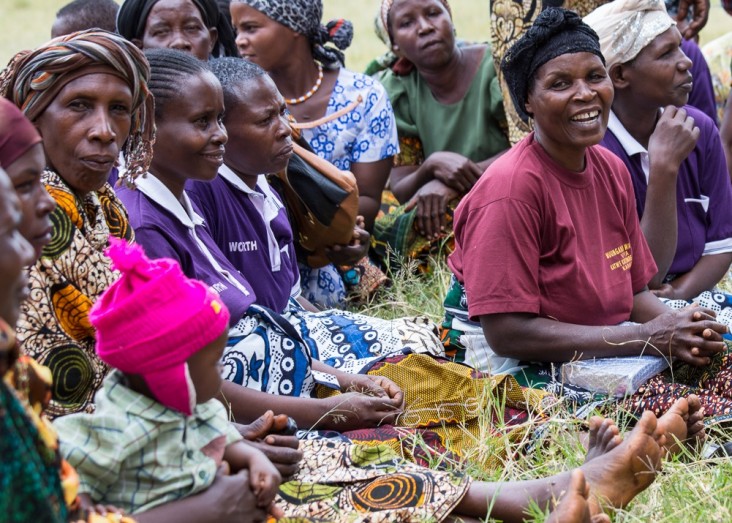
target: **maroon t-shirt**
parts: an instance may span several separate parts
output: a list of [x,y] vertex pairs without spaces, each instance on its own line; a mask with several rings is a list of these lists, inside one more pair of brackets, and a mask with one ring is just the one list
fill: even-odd
[[624,164],[606,149],[596,145],[587,149],[585,171],[573,172],[558,165],[535,140],[533,132],[491,166],[457,208],[454,223],[456,249],[447,262],[458,279],[465,285],[469,314],[472,319],[488,314],[521,312],[530,313],[568,323],[587,325],[613,325],[629,319],[633,304],[633,295],[643,289],[657,270],[639,224],[630,176]]

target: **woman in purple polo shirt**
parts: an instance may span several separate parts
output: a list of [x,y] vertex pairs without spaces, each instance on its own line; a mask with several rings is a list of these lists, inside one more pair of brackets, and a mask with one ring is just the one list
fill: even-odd
[[[631,174],[641,226],[658,268],[649,285],[652,292],[676,308],[686,307],[691,299],[717,312],[718,321],[732,326],[732,296],[713,291],[713,287],[726,275],[732,261],[732,191],[723,147],[715,122],[699,110],[687,104],[692,87],[698,79],[690,74],[691,62],[684,53],[681,35],[668,15],[662,0],[617,0],[596,10],[585,18],[598,33],[615,91],[607,133],[601,143],[622,159]],[[625,37],[638,22],[646,28],[632,40]]]

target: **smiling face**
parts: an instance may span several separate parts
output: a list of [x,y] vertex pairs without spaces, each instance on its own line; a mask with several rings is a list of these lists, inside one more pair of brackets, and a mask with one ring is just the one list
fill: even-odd
[[241,2],[234,1],[230,5],[230,11],[236,34],[236,43],[241,56],[257,64],[267,71],[271,71],[279,68],[288,61],[292,54],[293,41],[302,36],[287,27],[269,18],[255,9]]
[[165,181],[170,180],[181,186],[189,179],[208,181],[214,179],[223,160],[227,134],[222,122],[224,110],[223,95],[221,85],[213,74],[207,71],[187,78],[180,84],[180,92],[185,94],[164,102],[160,116],[156,119],[157,133],[151,168],[151,172]]
[[206,27],[200,11],[191,0],[159,0],[150,11],[146,21],[144,32],[140,40],[136,39],[132,41],[142,49],[161,48],[172,48],[191,54],[201,60],[207,60],[217,40],[217,31],[215,27]]
[[52,229],[50,215],[56,204],[41,182],[41,175],[45,166],[45,158],[42,144],[38,143],[31,148],[5,168],[12,184],[20,200],[23,219],[20,228],[20,232],[33,246],[36,258],[40,257],[43,247],[50,242]]
[[4,319],[13,329],[16,325],[20,310],[20,305],[28,296],[28,279],[25,267],[33,264],[35,260],[33,248],[20,232],[20,227],[23,217],[20,202],[5,172],[0,172],[0,318]]
[[82,76],[65,85],[47,108],[34,122],[43,139],[47,165],[58,173],[76,193],[82,196],[86,193],[99,190],[105,183],[118,158],[121,149],[130,132],[132,109],[132,95],[128,84],[113,74],[95,73]]
[[228,331],[224,330],[221,335],[202,349],[190,357],[187,361],[190,376],[195,388],[196,394],[196,403],[200,404],[210,400],[217,396],[221,388],[222,380],[222,359],[228,336]]
[[582,170],[577,167],[577,159],[583,162],[585,148],[599,143],[604,136],[614,93],[612,84],[600,58],[592,53],[583,52],[561,55],[547,62],[537,70],[529,93],[526,110],[533,115],[536,138],[544,148],[558,163],[574,170]]
[[455,47],[454,27],[448,11],[439,0],[396,0],[392,6],[389,16],[389,25],[393,48],[396,53],[412,62],[419,69],[427,68],[445,63],[453,54]]
[[285,168],[293,150],[290,125],[286,117],[286,102],[269,76],[264,75],[248,81],[246,85],[238,88],[234,103],[228,104],[225,120],[230,142],[225,155],[225,163],[240,176],[253,178],[255,184],[257,175],[279,172]]
[[657,37],[637,55],[633,61],[622,65],[622,74],[632,93],[633,98],[639,103],[656,108],[668,105],[682,106],[687,103],[693,86],[691,71],[692,62],[681,50],[681,36],[677,28],[673,26]]

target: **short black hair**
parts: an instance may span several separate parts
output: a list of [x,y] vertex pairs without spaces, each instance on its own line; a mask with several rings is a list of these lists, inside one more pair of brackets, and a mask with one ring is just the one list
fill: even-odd
[[69,33],[94,28],[99,28],[112,32],[116,32],[116,17],[120,6],[112,0],[74,0],[63,6],[56,14],[56,19],[65,18],[65,28]]
[[211,71],[207,63],[198,59],[192,55],[179,50],[164,48],[153,48],[145,51],[145,55],[149,62],[151,70],[148,86],[154,97],[155,105],[155,118],[158,119],[162,117],[164,107],[169,100],[186,95],[180,91],[180,86],[185,79],[202,73]]
[[210,60],[209,63],[210,69],[220,82],[223,90],[225,107],[232,107],[237,103],[238,89],[246,85],[250,81],[267,75],[266,71],[258,65],[248,60],[241,58],[223,57]]

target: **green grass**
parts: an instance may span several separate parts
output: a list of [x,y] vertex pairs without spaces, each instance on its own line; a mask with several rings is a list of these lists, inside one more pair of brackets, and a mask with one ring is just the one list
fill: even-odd
[[[665,464],[663,472],[649,489],[638,497],[627,510],[617,512],[615,522],[632,523],[649,522],[682,523],[732,522],[732,460],[687,463],[678,460]],[[480,456],[493,450],[477,440],[472,456],[476,459],[468,459],[467,471],[476,478],[491,480],[514,480],[541,477],[574,467],[582,462],[583,454],[575,435],[581,425],[561,409],[552,419],[546,444],[528,455],[522,453],[510,454],[502,470],[487,474],[469,462],[480,462]],[[385,318],[407,315],[424,314],[439,322],[442,315],[442,304],[450,273],[444,262],[437,262],[430,274],[418,276],[409,268],[396,276],[392,285],[369,303],[358,308],[363,312]],[[47,40],[55,13],[67,0],[3,0],[0,21],[0,64],[4,64],[18,50],[37,46]],[[385,48],[373,32],[373,20],[379,5],[379,0],[325,0],[327,18],[343,17],[352,20],[356,29],[354,43],[347,53],[347,62],[352,69],[361,70],[374,57],[384,52]],[[473,40],[488,40],[488,2],[484,0],[453,0],[452,4],[459,36]],[[720,9],[718,1],[714,0],[709,25],[702,33],[702,43],[717,37],[732,28],[732,20]],[[543,515],[535,513],[535,519],[543,522]],[[711,434],[713,440],[721,437],[717,434]]]

